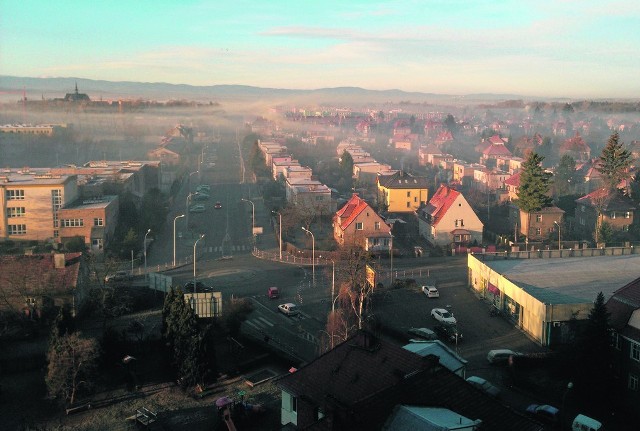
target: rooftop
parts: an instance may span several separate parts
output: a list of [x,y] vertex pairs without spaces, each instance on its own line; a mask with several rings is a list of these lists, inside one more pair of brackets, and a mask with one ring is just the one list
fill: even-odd
[[586,301],[590,302],[594,301],[598,293],[602,292],[606,300],[612,296],[614,292],[637,278],[640,271],[640,255],[635,255],[534,259],[516,259],[485,261],[486,265],[522,288],[538,300],[548,304],[567,304]]

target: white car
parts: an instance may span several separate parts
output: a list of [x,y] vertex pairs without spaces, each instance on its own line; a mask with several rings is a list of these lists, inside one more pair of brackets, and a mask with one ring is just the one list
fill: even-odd
[[292,303],[284,303],[286,304],[282,304],[278,305],[278,310],[284,314],[288,316],[292,316],[297,314],[300,312],[299,311],[296,305]]
[[422,292],[429,298],[439,298],[439,292],[435,286],[431,286],[425,285],[427,286],[422,286]]
[[435,319],[442,323],[446,324],[455,325],[457,321],[451,312],[445,309],[441,308],[435,308],[431,310],[431,316]]

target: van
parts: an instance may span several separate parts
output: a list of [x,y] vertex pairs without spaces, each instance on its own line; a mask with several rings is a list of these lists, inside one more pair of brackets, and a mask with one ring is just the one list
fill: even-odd
[[574,420],[572,424],[571,431],[598,431],[602,429],[602,424],[598,421],[594,419],[581,414],[578,414]]
[[267,295],[269,299],[279,298],[279,289],[276,287],[269,287],[268,290]]

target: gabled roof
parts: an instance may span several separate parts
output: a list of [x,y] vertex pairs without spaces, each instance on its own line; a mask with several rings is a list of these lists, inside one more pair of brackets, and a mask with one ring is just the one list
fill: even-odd
[[336,212],[335,216],[339,221],[341,229],[344,230],[356,219],[359,214],[363,212],[367,208],[370,206],[364,200],[359,197],[357,193],[354,193],[348,202],[340,209]]
[[503,405],[498,401],[485,394],[439,364],[437,358],[431,355],[422,358],[398,346],[377,338],[365,331],[360,331],[354,336],[295,372],[280,379],[276,384],[287,392],[323,409],[325,418],[307,428],[315,430],[336,429],[381,429],[397,405],[407,405],[446,408],[466,417],[482,420],[483,429],[498,431],[516,430],[525,431],[542,430],[542,426]]
[[431,198],[424,210],[424,212],[430,215],[434,220],[433,224],[435,227],[457,198],[461,193],[443,184],[442,184],[435,194]]
[[560,151],[570,151],[583,152],[590,153],[590,149],[584,140],[577,131],[574,136],[570,138],[565,140],[560,147]]
[[[637,278],[621,288],[615,291],[606,303],[606,309],[611,313],[610,320],[611,327],[619,332],[623,332],[628,323],[632,313],[636,310],[640,309],[640,278]],[[640,340],[640,334],[636,334],[638,340]]]
[[424,177],[415,177],[402,171],[398,171],[390,175],[378,175],[378,182],[379,185],[388,189],[424,189],[428,188],[428,180]]
[[593,208],[600,207],[605,211],[630,211],[635,210],[635,206],[632,200],[628,197],[622,194],[622,192],[618,190],[610,190],[606,188],[602,188],[594,191],[574,201],[578,204],[588,206]]
[[507,147],[503,144],[492,144],[481,152],[487,156],[511,156],[512,154]]
[[55,268],[55,254],[7,255],[0,256],[0,286],[4,287],[15,286],[17,282],[25,285],[27,293],[42,291],[42,287],[53,290],[57,293],[62,293],[77,286],[80,268],[81,253],[65,253],[64,258],[64,267]]
[[487,139],[492,144],[498,144],[502,145],[506,143],[507,141],[507,140],[503,138],[496,134]]

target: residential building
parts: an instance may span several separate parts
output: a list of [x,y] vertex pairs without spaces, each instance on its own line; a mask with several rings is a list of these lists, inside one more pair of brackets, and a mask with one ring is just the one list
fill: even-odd
[[466,366],[468,362],[454,351],[439,340],[421,341],[411,340],[411,342],[403,347],[403,348],[412,352],[422,357],[426,357],[430,355],[438,357],[439,363],[453,373],[463,378],[466,378]]
[[[281,393],[281,424],[303,429],[326,430],[349,430],[400,429],[398,423],[408,424],[402,415],[408,410],[412,418],[406,429],[477,429],[480,424],[486,429],[496,431],[518,430],[523,431],[542,431],[542,426],[506,407],[496,400],[475,388],[440,364],[435,356],[422,357],[389,342],[381,339],[366,331],[358,331],[355,335],[301,368],[276,381]],[[457,419],[454,428],[452,421],[454,414]],[[442,428],[448,424],[453,428]]]
[[508,201],[514,201],[518,199],[518,189],[520,184],[520,180],[521,172],[517,172],[509,177],[504,182],[505,187],[508,193]]
[[469,163],[459,160],[453,161],[453,181],[456,182],[463,183],[466,181],[472,182],[474,178],[476,170],[485,170],[487,166],[480,164],[473,163]]
[[376,184],[379,174],[388,174],[396,171],[392,171],[390,165],[379,163],[374,161],[372,162],[364,162],[354,163],[353,168],[353,177],[362,182],[370,184]]
[[53,175],[44,170],[32,170],[27,168],[22,170],[5,170],[0,178],[0,240],[12,240],[59,241],[60,228],[58,211],[78,198],[77,175]]
[[483,224],[462,194],[456,190],[442,184],[425,207],[418,211],[419,234],[425,238],[433,245],[441,246],[456,245],[466,245],[473,242],[482,243]]
[[561,145],[559,149],[559,155],[562,156],[567,155],[571,156],[574,160],[579,161],[586,161],[590,160],[590,155],[591,151],[589,147],[584,140],[576,130],[575,135],[571,138],[565,140]]
[[88,271],[82,257],[82,253],[56,253],[54,254],[8,255],[0,255],[0,289],[3,299],[0,305],[0,313],[21,314],[30,318],[55,317],[55,308],[66,306],[75,316],[88,295]]
[[379,175],[377,179],[378,191],[381,201],[386,205],[388,213],[401,213],[414,212],[426,203],[428,192],[428,180],[424,177],[416,177],[401,171],[388,175]]
[[624,395],[623,399],[628,406],[638,406],[640,402],[640,278],[637,278],[614,292],[612,296],[607,300],[606,305],[607,310],[610,314],[610,323],[612,330],[612,342],[613,352],[612,363],[618,389]]
[[625,195],[619,190],[610,190],[606,188],[602,188],[588,194],[576,200],[575,218],[576,222],[576,230],[590,236],[596,230],[596,226],[600,226],[604,223],[608,223],[614,232],[628,232],[633,222],[635,210],[635,205],[632,199]]
[[9,124],[7,125],[0,125],[0,133],[27,135],[33,135],[52,136],[63,131],[67,130],[68,126],[67,124],[35,124],[37,125],[29,124]]
[[390,251],[392,246],[391,231],[391,227],[386,224],[384,219],[377,214],[368,204],[355,193],[354,193],[349,201],[339,210],[335,214],[333,218],[333,223],[334,237],[337,243],[342,247],[349,247],[360,248],[366,251],[375,252]]
[[558,233],[558,225],[562,227],[564,215],[563,210],[555,206],[546,207],[536,211],[533,211],[529,214],[521,210],[514,203],[510,207],[510,212],[511,226],[517,224],[519,233],[527,237],[528,241],[540,241],[542,242],[550,240],[556,241]]

